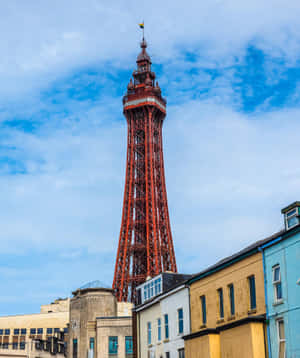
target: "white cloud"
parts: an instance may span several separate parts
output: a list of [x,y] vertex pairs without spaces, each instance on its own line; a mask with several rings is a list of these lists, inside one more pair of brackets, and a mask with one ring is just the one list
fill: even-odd
[[[214,263],[216,258],[220,258],[281,229],[283,225],[280,209],[298,198],[300,191],[300,173],[297,166],[298,158],[297,133],[300,127],[299,120],[300,110],[281,110],[272,113],[249,116],[235,112],[229,108],[211,103],[192,102],[172,109],[165,130],[167,181],[175,242],[183,256],[179,258],[182,270],[190,269],[195,272],[201,267]],[[186,259],[191,255],[191,246],[196,253],[194,263]]]
[[[280,209],[299,197],[299,178],[298,159],[299,109],[263,113],[266,103],[253,115],[240,114],[233,109],[240,98],[233,93],[232,82],[235,74],[232,65],[243,64],[246,47],[253,43],[271,57],[279,57],[282,68],[294,65],[299,56],[300,25],[299,20],[300,4],[296,1],[239,1],[235,0],[202,2],[196,1],[122,1],[89,0],[85,1],[73,0],[44,2],[11,0],[1,3],[0,40],[0,115],[1,121],[17,118],[39,121],[39,128],[30,134],[16,129],[7,129],[1,133],[1,154],[15,161],[25,174],[12,175],[13,165],[1,166],[0,187],[1,198],[0,235],[2,256],[19,254],[15,260],[31,260],[31,253],[45,257],[45,262],[26,269],[0,268],[8,295],[2,298],[3,303],[32,284],[42,293],[27,292],[26,300],[36,302],[67,293],[85,281],[98,278],[109,283],[112,277],[120,224],[124,184],[126,138],[125,119],[120,123],[121,99],[111,98],[115,93],[115,80],[106,80],[107,70],[133,69],[140,35],[136,24],[144,18],[153,62],[164,65],[161,81],[163,92],[169,91],[168,101],[179,105],[169,106],[164,132],[166,174],[173,234],[180,270],[193,272],[281,228],[282,224]],[[107,92],[98,100],[77,101],[62,95],[69,89],[70,83],[62,84],[66,74],[72,74],[93,66],[98,67]],[[55,105],[39,95],[53,83],[60,83],[62,106],[71,112],[55,111]],[[281,75],[280,68],[269,59],[265,65],[268,83],[275,83]],[[207,89],[207,101],[190,101],[192,93]],[[220,70],[223,74],[214,81],[204,68]],[[200,69],[198,73],[185,76],[191,66]],[[23,270],[23,279],[10,283]],[[96,79],[87,73],[85,80],[89,83]],[[187,60],[186,53],[195,58]],[[47,118],[43,118],[43,111],[47,112]]]
[[1,4],[0,41],[1,46],[0,67],[1,80],[0,91],[2,99],[16,95],[29,93],[34,89],[44,88],[59,76],[76,68],[97,62],[102,63],[106,61],[113,62],[117,67],[132,66],[132,61],[137,51],[137,42],[140,36],[136,23],[145,18],[146,35],[149,40],[154,60],[167,62],[182,51],[189,50],[201,57],[202,64],[215,65],[219,66],[232,61],[234,57],[242,56],[249,42],[254,43],[273,56],[283,56],[292,63],[299,58],[299,43],[300,31],[299,18],[300,6],[298,1],[292,0],[287,3],[282,0],[273,1],[240,1],[234,0],[201,2],[194,0],[185,2],[163,1],[118,1],[88,0],[83,3],[79,0],[53,1],[47,4],[29,0],[25,2],[12,0]]
[[[199,259],[209,263],[279,229],[283,225],[280,213],[281,207],[296,199],[299,192],[300,174],[297,165],[297,134],[300,126],[297,121],[299,110],[281,111],[253,116],[244,115],[218,104],[196,101],[170,108],[164,131],[166,175],[175,245],[184,256],[178,255],[182,270],[198,270]],[[29,174],[23,175],[6,175],[1,177],[2,205],[5,210],[1,217],[1,252],[27,251],[33,246],[39,250],[63,250],[68,247],[69,255],[76,257],[82,248],[103,254],[115,255],[121,216],[125,162],[126,135],[124,122],[116,122],[110,127],[101,125],[88,129],[89,117],[75,134],[60,129],[43,136],[20,133],[7,140],[7,144],[15,145],[19,153],[26,153],[26,158],[20,157]],[[199,250],[195,264],[184,265],[184,259],[190,255],[192,245]]]

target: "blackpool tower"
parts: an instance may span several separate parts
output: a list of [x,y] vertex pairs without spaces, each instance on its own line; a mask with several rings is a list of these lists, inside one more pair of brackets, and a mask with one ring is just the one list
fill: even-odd
[[164,169],[162,141],[162,127],[166,112],[166,100],[162,97],[160,88],[155,80],[155,73],[151,71],[151,60],[146,50],[147,44],[143,37],[141,44],[141,51],[137,58],[137,68],[133,73],[133,77],[128,84],[127,92],[123,98],[123,112],[126,118],[128,126],[126,174],[121,227],[114,276],[113,287],[118,301],[126,301],[135,302],[136,286],[145,281],[148,277],[152,277],[166,271],[177,272],[176,262],[171,232],[167,200]]

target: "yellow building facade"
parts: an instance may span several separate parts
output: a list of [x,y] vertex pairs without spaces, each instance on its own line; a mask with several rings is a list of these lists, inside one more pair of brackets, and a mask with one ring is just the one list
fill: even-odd
[[186,358],[267,358],[267,346],[265,336],[265,306],[264,281],[262,255],[257,248],[253,247],[222,261],[209,269],[194,276],[190,283],[191,333],[185,337],[185,346]]

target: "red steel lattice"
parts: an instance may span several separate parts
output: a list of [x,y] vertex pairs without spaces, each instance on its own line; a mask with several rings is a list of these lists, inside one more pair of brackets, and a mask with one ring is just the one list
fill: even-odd
[[134,81],[130,80],[126,94],[123,99],[124,112],[128,126],[126,175],[122,219],[113,285],[116,296],[119,301],[135,301],[135,287],[145,281],[148,276],[152,277],[162,272],[167,271],[177,272],[176,262],[170,226],[164,171],[162,140],[162,127],[166,112],[166,101],[161,95],[161,91],[155,79],[155,74],[151,70],[151,60],[146,51],[147,44],[143,38],[141,45],[142,50],[137,59],[137,70],[133,72]]

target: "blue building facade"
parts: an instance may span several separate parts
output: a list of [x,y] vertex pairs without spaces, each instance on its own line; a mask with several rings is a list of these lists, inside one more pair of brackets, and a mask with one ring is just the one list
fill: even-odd
[[300,203],[297,202],[282,210],[285,221],[285,231],[278,237],[261,247],[263,255],[263,261],[265,276],[265,284],[266,306],[268,326],[268,342],[270,354],[270,358],[300,358],[300,225],[299,221]]

